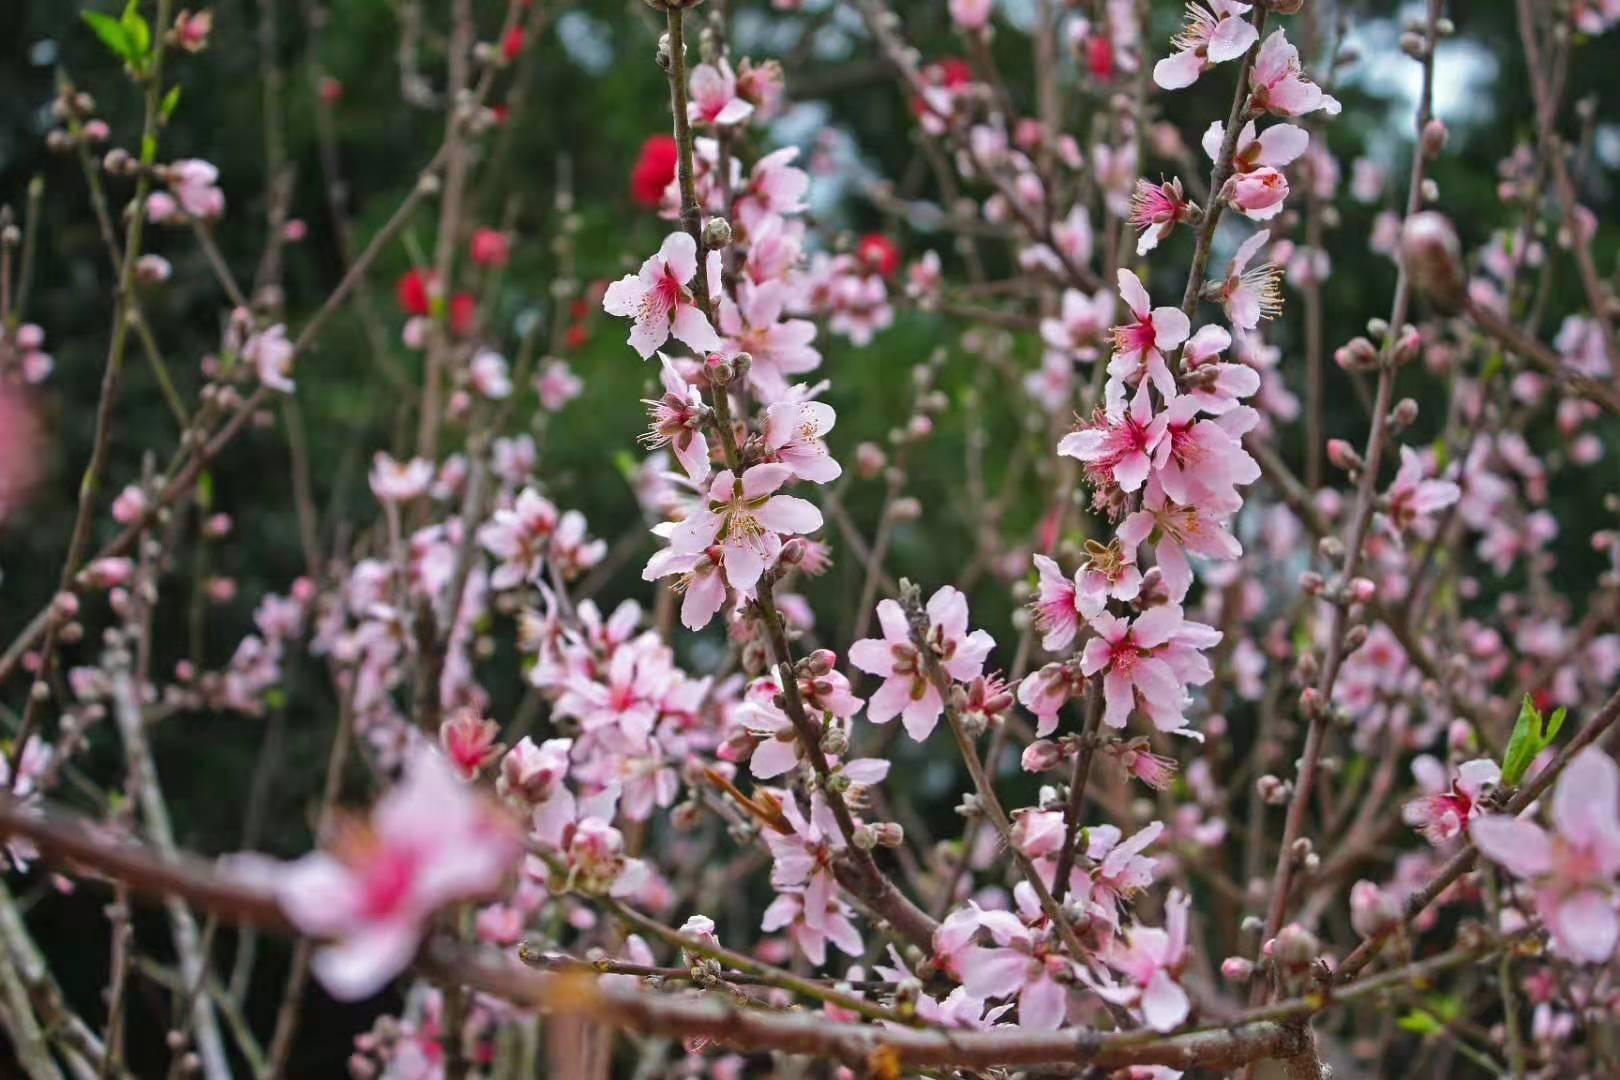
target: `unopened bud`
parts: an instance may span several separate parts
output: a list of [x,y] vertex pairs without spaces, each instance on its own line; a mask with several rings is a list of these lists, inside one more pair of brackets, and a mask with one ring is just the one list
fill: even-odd
[[1352,372],[1369,370],[1376,366],[1378,359],[1378,349],[1365,337],[1358,336],[1334,351],[1334,361],[1341,369]]
[[828,674],[834,667],[836,660],[836,655],[831,649],[816,649],[806,657],[804,663],[806,670],[813,676],[822,676]]
[[1250,960],[1239,956],[1229,956],[1222,961],[1220,969],[1222,977],[1229,981],[1241,984],[1247,982],[1252,976],[1255,967]]
[[1422,35],[1414,31],[1409,30],[1400,34],[1399,45],[1403,53],[1414,59],[1422,60],[1427,52],[1426,41]]
[[1377,588],[1376,583],[1368,578],[1359,576],[1348,582],[1348,594],[1353,601],[1364,604],[1370,602],[1376,596]]
[[1038,773],[1055,768],[1064,759],[1061,749],[1053,740],[1039,739],[1026,747],[1021,757],[1021,765],[1025,772]]
[[1325,587],[1325,581],[1322,575],[1314,571],[1303,571],[1299,577],[1299,587],[1306,595],[1313,596],[1319,595]]
[[1314,934],[1297,924],[1290,924],[1281,929],[1274,941],[1273,956],[1283,967],[1296,970],[1308,967],[1320,953],[1320,943]]
[[805,545],[800,538],[795,537],[784,544],[779,555],[779,559],[784,565],[791,566],[797,565],[802,562],[805,552]]
[[1320,692],[1314,687],[1306,687],[1301,693],[1299,702],[1302,713],[1309,718],[1314,718],[1319,715],[1324,707],[1324,701]]
[[1419,405],[1413,398],[1403,398],[1392,410],[1389,417],[1389,422],[1399,431],[1411,426],[1417,419],[1419,415]]
[[879,845],[877,831],[871,824],[860,824],[855,830],[853,836],[854,847],[864,851],[870,851]]
[[1444,122],[1438,119],[1430,119],[1423,127],[1421,135],[1421,146],[1425,157],[1432,159],[1436,157],[1443,151],[1448,139],[1448,130]]
[[877,845],[884,847],[894,849],[902,846],[904,842],[904,828],[897,822],[881,822],[872,827],[876,835]]
[[1256,782],[1256,791],[1262,801],[1269,805],[1280,805],[1287,801],[1290,785],[1273,774],[1264,774]]
[[1402,228],[1400,247],[1402,263],[1416,286],[1442,314],[1454,314],[1461,310],[1467,299],[1466,278],[1462,270],[1460,244],[1454,228],[1446,217],[1434,211],[1424,211],[1409,217]]
[[903,522],[916,520],[921,516],[922,510],[921,503],[916,498],[910,497],[895,500],[890,509],[890,515],[896,521]]
[[1329,439],[1326,445],[1327,457],[1331,464],[1340,469],[1347,471],[1359,471],[1363,466],[1363,461],[1360,454],[1347,440],[1336,439]]
[[886,467],[887,457],[883,450],[876,444],[868,441],[858,444],[855,451],[855,459],[857,474],[864,479],[870,479],[878,475]]
[[732,239],[732,229],[726,218],[712,217],[705,223],[702,235],[704,244],[707,249],[714,250],[722,249],[730,244]]
[[1397,366],[1402,366],[1412,363],[1421,355],[1423,342],[1422,336],[1414,326],[1407,325],[1395,343],[1392,354],[1393,360]]
[[841,727],[828,727],[824,732],[820,741],[820,748],[824,753],[834,755],[841,755],[848,751],[849,745],[849,739],[847,734]]

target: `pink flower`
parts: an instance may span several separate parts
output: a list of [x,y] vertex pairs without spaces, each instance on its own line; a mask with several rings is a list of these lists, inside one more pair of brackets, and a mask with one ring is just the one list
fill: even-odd
[[691,73],[689,80],[690,99],[688,105],[688,116],[691,123],[719,126],[731,126],[741,122],[753,114],[754,106],[738,95],[737,79],[729,62],[722,57],[717,65],[699,64]]
[[512,240],[510,234],[495,229],[481,228],[475,231],[470,242],[470,256],[474,263],[481,266],[495,268],[504,268],[510,261]]
[[1116,826],[1106,824],[1089,828],[1086,855],[1096,866],[1084,888],[1092,910],[1113,925],[1117,924],[1119,909],[1131,898],[1154,882],[1158,859],[1141,854],[1163,834],[1165,826],[1161,821],[1153,821],[1127,839]]
[[[968,945],[957,952],[955,959],[960,978],[969,995],[980,1000],[1018,996],[1019,1027],[1045,1031],[1056,1030],[1066,1019],[1068,994],[1067,985],[1076,971],[1073,961],[1061,954],[1049,928],[1033,929],[1009,913],[981,912],[979,925],[988,930],[997,947]],[[1040,909],[1028,884],[1021,881],[1014,893],[1027,921],[1040,917]]]
[[736,209],[738,220],[744,228],[751,232],[769,216],[797,214],[807,208],[802,200],[810,184],[809,175],[794,165],[799,153],[798,148],[790,146],[773,152],[761,158],[751,171],[749,181],[737,194]]
[[1263,166],[1252,170],[1235,174],[1226,188],[1227,197],[1234,208],[1254,220],[1267,220],[1279,214],[1289,193],[1289,185],[1283,174],[1275,168]]
[[1137,1007],[1150,1028],[1160,1032],[1169,1032],[1185,1021],[1190,1009],[1189,997],[1176,981],[1187,954],[1187,918],[1191,897],[1173,889],[1166,903],[1166,928],[1134,926],[1124,932],[1123,939],[1112,939],[1103,955],[1104,961],[1127,978],[1132,985],[1124,988],[1095,986],[1099,995],[1116,1004]]
[[293,343],[287,340],[285,326],[277,324],[248,338],[241,351],[242,358],[254,367],[260,382],[270,389],[289,394],[296,388],[291,376],[295,354]]
[[790,293],[788,286],[778,280],[757,284],[739,281],[735,303],[729,296],[721,298],[719,323],[733,354],[747,351],[752,359],[747,380],[757,394],[769,402],[785,397],[789,389],[788,377],[815,370],[821,363],[821,353],[811,345],[816,335],[816,325],[807,319],[784,319],[783,315]]
[[1133,492],[1142,486],[1152,468],[1154,454],[1165,430],[1165,418],[1153,416],[1146,382],[1139,386],[1128,410],[1111,404],[1107,412],[1100,411],[1089,421],[1060,440],[1056,451],[1061,455],[1076,458],[1086,465],[1088,475],[1094,486],[1104,489],[1115,487],[1125,492]]
[[[1176,603],[1154,606],[1132,620],[1101,612],[1090,620],[1098,635],[1088,641],[1081,660],[1082,672],[1088,676],[1104,673],[1105,723],[1121,729],[1132,711],[1140,708],[1160,731],[1180,731],[1184,725],[1183,711],[1186,700],[1184,681],[1169,657],[1158,654],[1161,647],[1170,643],[1185,626],[1209,630],[1201,624],[1185,623],[1182,610]],[[1209,631],[1216,642],[1220,633]]]
[[822,525],[822,516],[813,504],[796,497],[774,494],[794,473],[786,464],[762,464],[749,467],[739,479],[728,469],[717,473],[708,491],[708,505],[667,531],[672,553],[695,556],[716,544],[720,549],[720,560],[731,587],[748,593],[780,551],[782,535],[813,532]]
[[820,967],[826,963],[828,942],[850,957],[861,957],[864,952],[864,943],[852,920],[853,908],[835,897],[828,898],[826,906],[813,926],[809,917],[805,895],[795,892],[785,892],[778,895],[763,913],[760,929],[769,934],[786,928],[789,936],[802,955],[813,965]]
[[542,408],[549,412],[557,412],[583,392],[584,383],[572,370],[568,362],[558,359],[545,363],[535,377],[533,383]]
[[836,415],[832,407],[822,402],[790,399],[776,402],[767,408],[763,435],[766,450],[772,459],[789,467],[797,478],[820,484],[827,484],[842,474],[841,466],[831,456],[823,440],[826,433],[832,429],[836,421]]
[[1177,224],[1189,219],[1192,211],[1191,203],[1185,198],[1179,178],[1155,185],[1139,177],[1132,195],[1128,221],[1140,234],[1136,250],[1139,257],[1153,250],[1172,232]]
[[1142,575],[1136,564],[1135,545],[1123,545],[1117,538],[1104,545],[1089,539],[1086,544],[1086,558],[1076,575],[1076,607],[1088,619],[1106,608],[1109,598],[1129,603],[1137,599],[1142,583]]
[[1614,878],[1620,870],[1620,814],[1616,814],[1620,790],[1620,772],[1611,758],[1595,747],[1589,747],[1576,756],[1559,781],[1552,802],[1552,816],[1557,832],[1550,834],[1532,821],[1492,814],[1475,817],[1468,830],[1479,851],[1518,878],[1535,883],[1536,908],[1559,953],[1577,961],[1597,963],[1608,961],[1620,936],[1620,923],[1614,908]]
[[700,483],[707,479],[711,470],[709,446],[704,431],[706,411],[700,391],[688,382],[667,356],[660,353],[660,379],[665,391],[663,398],[645,400],[651,422],[650,429],[639,438],[642,444],[652,450],[668,445],[687,474],[695,482]]
[[[877,614],[884,636],[856,641],[849,650],[849,660],[858,669],[885,679],[883,685],[870,697],[867,718],[874,723],[886,723],[899,715],[910,737],[921,742],[934,730],[944,705],[912,640],[909,622],[899,603],[886,599],[877,605]],[[929,624],[925,644],[953,680],[967,682],[977,678],[995,641],[986,630],[968,631],[968,606],[965,596],[953,586],[943,586],[928,600],[927,609]]]
[[1118,528],[1118,539],[1131,550],[1155,537],[1155,559],[1161,571],[1163,583],[1171,601],[1182,603],[1193,580],[1188,553],[1222,561],[1234,561],[1242,556],[1242,547],[1226,527],[1194,507],[1178,505],[1167,499],[1162,484],[1155,482],[1149,484],[1144,495],[1143,508],[1128,516]]
[[573,739],[549,739],[537,747],[529,736],[525,736],[503,756],[496,785],[497,792],[504,797],[519,799],[531,805],[543,804],[557,794],[568,774]]
[[1213,66],[1242,56],[1257,40],[1258,34],[1253,25],[1243,17],[1250,9],[1251,5],[1229,0],[1207,0],[1208,8],[1193,0],[1186,4],[1186,24],[1171,41],[1177,52],[1155,64],[1153,75],[1155,83],[1163,89],[1172,90],[1188,87]]
[[513,388],[506,359],[492,350],[480,349],[471,358],[468,368],[468,376],[471,387],[484,398],[491,400],[502,400],[510,396]]
[[1244,405],[1211,420],[1196,417],[1197,403],[1189,398],[1172,401],[1164,416],[1164,436],[1155,447],[1155,477],[1171,500],[1220,519],[1229,516],[1241,508],[1242,500],[1235,487],[1252,483],[1260,477],[1259,466],[1242,446],[1241,437],[1258,423],[1258,412]]
[[524,583],[539,581],[550,539],[557,529],[559,518],[557,508],[531,488],[524,488],[510,509],[496,509],[490,521],[479,528],[478,539],[483,548],[501,562],[490,576],[490,587],[498,591],[514,588]]
[[677,578],[672,590],[684,595],[680,611],[682,625],[695,632],[706,626],[725,603],[726,595],[725,577],[721,571],[720,548],[711,547],[705,551],[696,553],[679,553],[667,548],[653,554],[643,572],[643,579],[650,581],[673,575]]
[[1185,375],[1183,396],[1193,401],[1202,412],[1217,416],[1234,410],[1243,398],[1250,397],[1260,389],[1261,379],[1257,371],[1245,364],[1218,362],[1219,355],[1231,345],[1231,336],[1225,329],[1213,324],[1202,328],[1190,338],[1183,351],[1182,362]]
[[1296,49],[1287,42],[1285,32],[1279,28],[1266,38],[1255,58],[1250,77],[1251,86],[1250,101],[1252,106],[1280,116],[1297,116],[1319,110],[1336,117],[1341,110],[1341,104],[1304,76]]
[[[1275,124],[1257,137],[1255,123],[1249,120],[1241,130],[1234,152],[1233,175],[1223,195],[1250,219],[1265,220],[1279,214],[1289,193],[1289,185],[1281,170],[1306,151],[1310,137],[1304,129],[1288,124]],[[1201,144],[1213,161],[1218,157],[1224,140],[1225,128],[1222,122],[1215,120],[1205,132]]]
[[980,31],[988,26],[993,12],[994,0],[949,0],[949,11],[953,22],[961,29],[971,31]]
[[475,780],[480,772],[500,754],[503,748],[497,740],[500,730],[498,723],[483,717],[476,708],[461,708],[441,723],[439,732],[440,744],[451,764],[464,780]]
[[1429,465],[1425,457],[1404,444],[1400,448],[1401,465],[1385,496],[1386,504],[1384,519],[1393,532],[1399,533],[1416,530],[1426,532],[1429,516],[1454,504],[1462,496],[1458,484],[1448,480],[1426,479]]
[[[223,214],[225,207],[224,195],[217,186],[218,169],[209,162],[197,159],[182,159],[171,163],[167,169],[168,184],[181,209],[191,217],[204,220],[217,218]],[[148,208],[149,214],[153,211],[149,201]]]
[[1109,378],[1108,390],[1110,402],[1123,401],[1125,384],[1134,384],[1145,376],[1166,400],[1173,399],[1177,393],[1175,381],[1168,368],[1164,352],[1174,349],[1186,340],[1190,330],[1189,319],[1177,308],[1166,306],[1153,308],[1148,293],[1134,272],[1121,268],[1117,276],[1119,291],[1131,315],[1131,321],[1117,326],[1112,331],[1116,351],[1108,366]]
[[1073,288],[1063,291],[1059,318],[1044,318],[1041,322],[1041,337],[1048,347],[1085,362],[1093,362],[1097,355],[1096,343],[1113,317],[1115,296],[1107,290],[1099,290],[1092,298]]
[[369,479],[371,490],[378,500],[385,503],[401,503],[411,501],[426,493],[433,480],[433,465],[424,459],[414,459],[401,463],[382,451],[378,451],[374,457]]
[[1057,563],[1046,555],[1034,554],[1033,560],[1038,572],[1038,595],[1031,604],[1036,628],[1043,633],[1042,647],[1050,652],[1056,652],[1069,644],[1077,634],[1080,620],[1076,587],[1074,582],[1063,574]]
[[139,519],[145,514],[148,503],[145,493],[138,485],[127,485],[113,501],[111,511],[114,520],[120,524],[128,525]]
[[356,1000],[372,995],[409,964],[433,914],[447,903],[479,897],[496,889],[519,860],[518,836],[508,820],[459,781],[439,754],[422,746],[409,757],[404,778],[376,804],[368,822],[338,833],[332,851],[317,851],[282,869],[275,879],[276,897],[288,917],[303,933],[334,940],[315,953],[314,972],[327,991],[340,1000]]
[[1261,230],[1243,242],[1230,263],[1222,289],[1222,300],[1227,316],[1234,328],[1245,330],[1255,330],[1261,318],[1273,319],[1282,311],[1281,270],[1269,263],[1263,263],[1249,270],[1248,264],[1269,239],[1269,230]]
[[[638,274],[625,276],[609,286],[604,296],[603,307],[608,314],[635,319],[628,343],[646,360],[672,335],[699,352],[718,351],[723,344],[715,333],[706,313],[699,309],[687,284],[698,272],[695,241],[685,232],[674,232],[666,238],[659,252],[645,261]],[[711,296],[719,291],[713,287],[718,258],[717,251],[711,261]]]
[[1486,788],[1499,782],[1501,775],[1500,767],[1488,757],[1463,763],[1458,769],[1458,775],[1446,790],[1407,802],[1403,808],[1402,816],[1406,824],[1418,830],[1433,845],[1440,846],[1461,833],[1468,823],[1483,811],[1477,800]]

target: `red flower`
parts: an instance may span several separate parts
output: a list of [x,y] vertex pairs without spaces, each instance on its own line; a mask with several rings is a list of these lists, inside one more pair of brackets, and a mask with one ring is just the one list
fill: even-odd
[[344,85],[338,80],[331,77],[326,77],[321,80],[319,91],[320,101],[327,106],[332,106],[336,104],[344,97]]
[[565,342],[568,348],[576,351],[582,348],[589,340],[589,332],[585,326],[578,324],[574,324],[569,327],[565,335]]
[[508,33],[503,42],[502,51],[507,62],[515,61],[523,50],[525,43],[525,35],[522,27],[515,26]]
[[477,309],[477,299],[470,293],[462,292],[452,296],[449,307],[450,325],[453,333],[458,336],[466,336],[473,330],[476,321]]
[[885,277],[889,277],[897,270],[900,260],[900,253],[893,241],[881,234],[874,233],[864,236],[859,243],[857,253],[861,262]]
[[431,312],[432,273],[413,268],[400,278],[396,286],[396,293],[399,306],[408,316],[428,316]]
[[494,229],[480,228],[474,232],[471,240],[470,255],[475,264],[487,267],[504,267],[509,263],[511,248],[511,240],[508,234]]
[[648,138],[643,145],[638,159],[631,173],[631,192],[633,200],[644,207],[655,208],[659,206],[666,188],[676,175],[677,147],[674,137],[667,135],[657,135]]
[[1086,58],[1089,70],[1093,77],[1100,81],[1111,81],[1116,70],[1115,54],[1112,41],[1106,36],[1099,34],[1089,38],[1086,44]]

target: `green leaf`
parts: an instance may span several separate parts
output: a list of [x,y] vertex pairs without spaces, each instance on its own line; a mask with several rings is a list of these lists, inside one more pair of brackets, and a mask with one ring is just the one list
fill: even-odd
[[99,12],[85,11],[80,15],[113,54],[126,61],[131,60],[131,46],[124,29],[119,21]]
[[1439,1034],[1443,1029],[1443,1025],[1435,1016],[1421,1009],[1414,1009],[1398,1019],[1397,1024],[1402,1030],[1423,1035]]
[[151,51],[152,37],[150,27],[145,18],[134,9],[136,5],[132,2],[126,9],[119,22],[129,47],[128,59],[134,64],[145,60]]
[[1504,756],[1502,779],[1505,785],[1515,785],[1519,783],[1528,767],[1543,746],[1542,737],[1543,719],[1528,692],[1524,697],[1519,715]]
[[1563,725],[1568,710],[1564,707],[1559,707],[1552,714],[1548,720],[1543,748],[1552,744],[1556,739]]
[[162,121],[166,123],[172,115],[180,102],[182,91],[180,85],[175,85],[165,95],[161,103],[160,114]]

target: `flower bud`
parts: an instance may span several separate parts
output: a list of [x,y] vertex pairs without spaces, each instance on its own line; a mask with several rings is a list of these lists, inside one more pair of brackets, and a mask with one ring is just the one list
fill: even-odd
[[1400,250],[1402,263],[1416,286],[1442,314],[1454,314],[1461,310],[1467,300],[1467,282],[1462,269],[1460,244],[1455,229],[1446,217],[1434,211],[1424,211],[1409,217],[1402,228]]
[[820,748],[825,753],[833,755],[843,755],[849,748],[849,739],[847,734],[842,728],[830,726],[824,731],[820,741]]
[[1239,956],[1229,956],[1222,961],[1220,968],[1222,977],[1229,981],[1241,984],[1246,982],[1253,976],[1254,966],[1250,960]]
[[1352,887],[1349,900],[1351,923],[1354,930],[1364,938],[1374,937],[1396,924],[1400,918],[1400,904],[1394,897],[1386,893],[1373,882],[1361,879]]
[[887,456],[877,444],[867,441],[857,445],[855,453],[856,472],[863,479],[871,479],[878,475],[887,465]]
[[1267,774],[1260,777],[1256,782],[1256,791],[1260,798],[1268,805],[1281,805],[1287,801],[1290,785],[1274,775]]
[[732,242],[732,230],[728,221],[721,217],[712,217],[705,223],[702,235],[705,248],[712,250],[716,250],[724,248]]
[[1039,739],[1026,747],[1021,757],[1021,765],[1025,772],[1038,773],[1055,768],[1062,762],[1064,756],[1060,747],[1053,740]]
[[1320,953],[1320,943],[1314,934],[1297,924],[1290,924],[1282,928],[1275,939],[1272,953],[1279,964],[1288,969],[1299,970],[1308,967]]
[[1378,350],[1367,338],[1359,336],[1334,351],[1334,362],[1344,370],[1353,372],[1370,370],[1376,366],[1378,359]]
[[897,822],[881,822],[872,827],[876,835],[877,845],[884,847],[894,849],[902,846],[904,842],[904,828]]
[[1448,140],[1448,130],[1443,121],[1436,118],[1429,120],[1422,129],[1420,144],[1426,158],[1432,159],[1438,156],[1443,150]]
[[1326,445],[1327,457],[1331,464],[1340,469],[1347,471],[1359,471],[1363,466],[1363,461],[1360,454],[1348,441],[1341,439],[1329,439]]
[[1419,414],[1419,405],[1413,398],[1403,398],[1392,410],[1389,416],[1389,422],[1398,431],[1405,429],[1415,422]]

